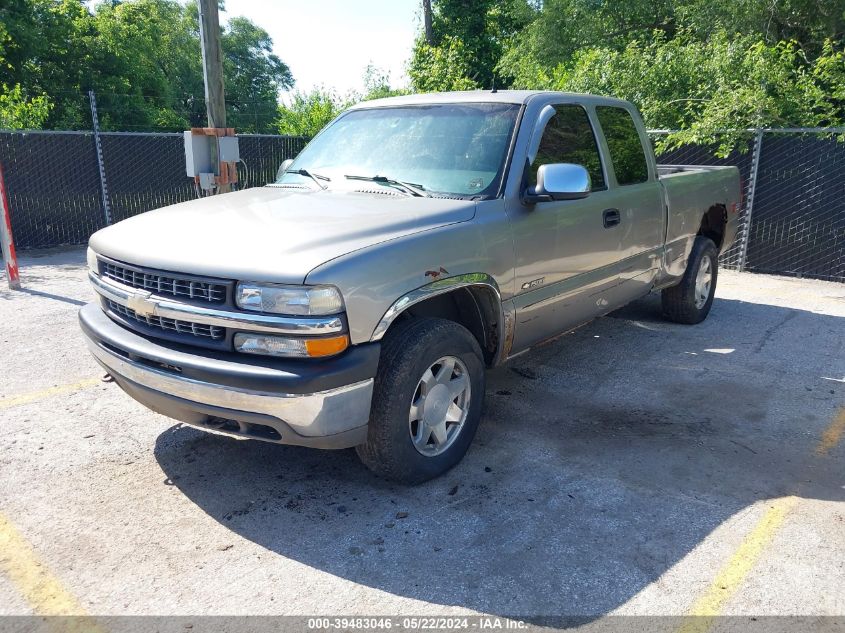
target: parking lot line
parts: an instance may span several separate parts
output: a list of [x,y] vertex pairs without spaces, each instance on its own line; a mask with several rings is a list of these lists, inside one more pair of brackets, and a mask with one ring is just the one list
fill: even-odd
[[57,395],[67,394],[97,385],[101,382],[99,378],[92,378],[73,383],[59,385],[45,389],[14,396],[8,398],[0,399],[0,410],[31,403],[46,398]]
[[688,613],[689,617],[680,629],[680,633],[703,633],[709,630],[713,622],[713,618],[721,613],[725,604],[737,591],[760,557],[766,547],[771,541],[789,513],[797,505],[798,498],[794,496],[775,499],[751,531],[724,565],[708,588],[695,602]]
[[827,455],[840,441],[845,433],[845,407],[840,409],[838,414],[831,423],[825,430],[819,443],[816,449],[816,454],[820,456]]
[[[738,590],[749,573],[788,515],[797,504],[798,496],[790,496],[774,500],[772,504],[723,567],[709,587],[695,602],[688,612],[688,616],[678,633],[704,633],[712,627],[714,617],[720,615],[725,604]],[[824,431],[815,449],[816,456],[825,456],[840,442],[845,432],[845,407],[842,407]]]
[[36,615],[47,616],[87,615],[84,607],[63,586],[42,562],[26,539],[4,515],[0,513],[0,565],[5,573],[20,593],[31,606]]

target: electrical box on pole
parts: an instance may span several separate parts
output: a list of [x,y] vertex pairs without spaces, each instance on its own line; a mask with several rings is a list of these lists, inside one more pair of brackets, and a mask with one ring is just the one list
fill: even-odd
[[197,177],[203,173],[209,173],[214,174],[215,170],[212,158],[211,144],[209,142],[209,137],[202,135],[195,135],[189,130],[184,132],[184,141],[186,164],[186,173],[188,177],[193,178]]
[[194,179],[195,184],[202,190],[208,192],[222,192],[224,186],[230,187],[237,182],[237,163],[240,159],[238,141],[232,128],[193,128],[183,133],[187,176]]
[[218,7],[218,0],[197,0],[198,9],[208,127],[192,129],[184,133],[186,168],[187,175],[193,178],[196,186],[206,192],[223,193],[230,191],[232,184],[237,182],[238,142],[233,128],[226,128],[225,98]]

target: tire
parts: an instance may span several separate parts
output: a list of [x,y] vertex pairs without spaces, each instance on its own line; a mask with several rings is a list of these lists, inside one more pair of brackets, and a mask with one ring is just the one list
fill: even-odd
[[[383,478],[405,484],[420,483],[445,473],[462,459],[472,441],[480,420],[485,390],[485,376],[483,356],[477,341],[467,329],[454,322],[437,318],[415,318],[394,326],[384,338],[378,372],[376,378],[366,443],[356,447],[357,455],[369,469]],[[429,427],[425,420],[436,421],[446,419],[435,427]],[[469,389],[452,398],[464,384]],[[426,432],[431,431],[426,441]]]
[[[718,267],[718,252],[713,240],[703,236],[697,236],[688,260],[687,268],[679,284],[662,290],[662,307],[664,315],[668,320],[685,324],[698,324],[706,318],[712,306],[717,281]],[[709,285],[703,283],[707,276],[705,270],[709,264]]]

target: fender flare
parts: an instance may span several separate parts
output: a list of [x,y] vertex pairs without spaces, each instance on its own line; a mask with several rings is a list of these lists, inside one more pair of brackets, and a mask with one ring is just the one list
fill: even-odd
[[482,288],[490,292],[494,298],[497,323],[497,347],[492,366],[500,365],[507,358],[513,338],[514,315],[511,310],[507,309],[501,297],[499,287],[493,277],[485,273],[468,273],[437,280],[408,292],[391,304],[374,329],[370,341],[377,341],[382,339],[394,321],[405,311],[414,305],[436,296],[446,294],[462,288]]

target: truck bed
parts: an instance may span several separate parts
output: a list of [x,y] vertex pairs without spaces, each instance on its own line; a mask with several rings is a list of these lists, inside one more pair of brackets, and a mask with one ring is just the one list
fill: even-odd
[[667,208],[666,246],[669,253],[682,254],[688,252],[689,244],[684,243],[690,236],[694,236],[700,225],[702,213],[708,209],[702,209],[702,204],[705,200],[710,205],[723,207],[726,214],[727,224],[720,252],[724,252],[733,242],[737,229],[739,204],[741,200],[741,189],[738,168],[730,166],[679,165],[657,165],[658,179],[664,189]]

